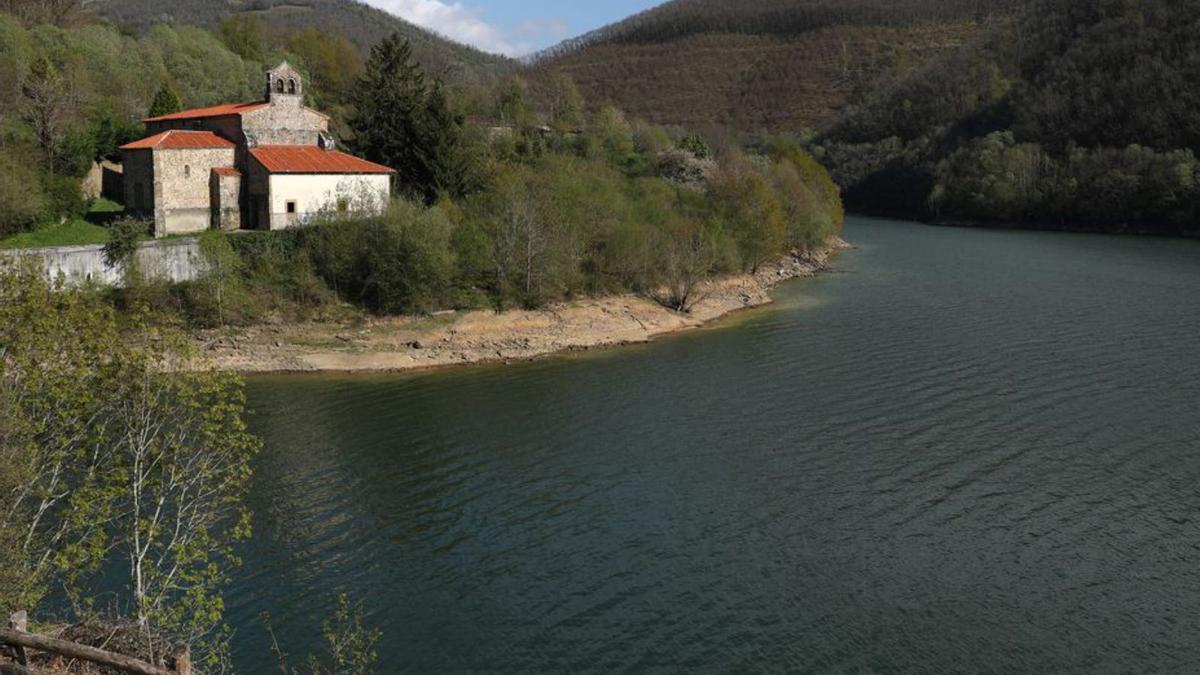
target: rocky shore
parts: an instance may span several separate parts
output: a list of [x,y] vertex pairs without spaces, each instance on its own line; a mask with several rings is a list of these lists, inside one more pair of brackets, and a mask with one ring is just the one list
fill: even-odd
[[787,280],[819,274],[836,252],[849,246],[839,239],[824,249],[804,256],[791,256],[775,264],[763,266],[757,274],[720,278],[705,283],[700,299],[688,314],[674,312],[642,296],[628,295],[578,300],[533,311],[514,310],[500,314],[486,310],[446,313],[430,317],[373,318],[353,325],[316,323],[267,326],[205,332],[195,337],[201,355],[216,367],[245,373],[378,372],[426,369],[456,365],[528,360],[562,352],[648,342],[657,337],[697,327],[738,310],[770,304],[770,289]]

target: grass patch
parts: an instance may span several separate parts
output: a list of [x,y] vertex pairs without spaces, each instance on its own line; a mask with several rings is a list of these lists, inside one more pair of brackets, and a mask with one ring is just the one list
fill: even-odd
[[0,249],[36,248],[62,246],[105,244],[109,239],[109,229],[77,218],[61,224],[45,225],[33,231],[19,234],[0,240]]
[[89,210],[90,214],[102,214],[121,213],[125,210],[122,204],[103,198],[99,198],[94,201]]

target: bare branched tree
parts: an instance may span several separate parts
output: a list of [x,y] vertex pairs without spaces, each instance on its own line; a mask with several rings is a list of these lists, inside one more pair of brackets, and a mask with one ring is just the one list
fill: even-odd
[[76,97],[63,73],[49,59],[41,58],[32,64],[29,75],[21,86],[24,99],[23,116],[33,131],[47,168],[52,170],[70,117],[76,106]]
[[93,4],[93,0],[0,0],[0,10],[13,15],[27,25],[44,24],[50,24],[61,27],[70,25],[80,18],[89,5]]

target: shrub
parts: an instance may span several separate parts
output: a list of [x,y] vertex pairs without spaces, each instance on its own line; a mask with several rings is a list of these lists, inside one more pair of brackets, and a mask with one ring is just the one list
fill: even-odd
[[327,219],[308,233],[305,242],[316,273],[343,297],[380,314],[423,313],[443,307],[453,296],[455,261],[452,246],[452,225],[445,213],[438,208],[425,208],[403,200],[396,200],[384,215],[362,221],[345,221]]
[[712,156],[712,152],[707,142],[698,134],[690,134],[683,137],[678,144],[679,149],[689,152],[699,159],[707,159]]
[[43,180],[45,195],[43,218],[49,221],[55,221],[82,217],[87,211],[87,204],[83,196],[80,182],[78,178],[68,176],[46,175]]
[[31,230],[41,221],[47,209],[46,202],[37,173],[13,157],[5,154],[0,156],[0,237]]

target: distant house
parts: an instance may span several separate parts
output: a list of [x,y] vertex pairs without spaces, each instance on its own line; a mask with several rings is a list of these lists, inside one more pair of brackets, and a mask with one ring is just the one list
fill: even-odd
[[394,170],[338,151],[329,132],[328,117],[303,105],[303,86],[299,74],[285,62],[267,73],[266,100],[190,110],[145,120],[149,137],[123,146],[125,207],[129,214],[152,221],[156,237],[211,229],[283,229],[300,225],[322,210],[380,211],[387,205]]

